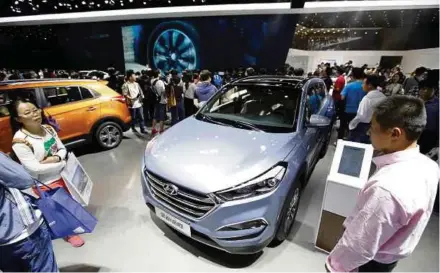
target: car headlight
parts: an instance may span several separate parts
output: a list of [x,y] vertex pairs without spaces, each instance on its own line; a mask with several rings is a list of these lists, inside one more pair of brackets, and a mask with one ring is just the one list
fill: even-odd
[[252,197],[267,193],[274,190],[279,184],[281,182],[286,170],[284,166],[278,165],[258,177],[235,187],[222,191],[215,193],[217,196],[226,201],[231,201],[246,198]]

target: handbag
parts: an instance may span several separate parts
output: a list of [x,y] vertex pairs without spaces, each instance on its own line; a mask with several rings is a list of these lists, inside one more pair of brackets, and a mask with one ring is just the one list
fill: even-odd
[[[97,223],[97,219],[86,210],[81,204],[74,200],[72,196],[63,188],[58,188],[54,189],[38,181],[34,182],[37,190],[39,192],[40,198],[35,201],[36,205],[40,210],[49,228],[51,234],[51,238],[54,239],[63,238],[67,236],[85,233],[91,233],[94,229]],[[46,192],[41,191],[38,186],[37,182],[50,189]]]
[[178,104],[177,103],[176,100],[173,86],[169,87],[171,88],[168,102],[168,106],[169,108],[174,107]]

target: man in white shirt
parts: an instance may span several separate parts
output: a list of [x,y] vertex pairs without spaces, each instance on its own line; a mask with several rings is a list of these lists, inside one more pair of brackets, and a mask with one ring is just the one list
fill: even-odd
[[375,106],[387,97],[381,92],[377,90],[380,83],[380,78],[375,75],[368,75],[364,80],[362,88],[367,94],[360,103],[357,113],[355,117],[349,124],[350,133],[349,134],[349,141],[350,141],[368,144],[371,143],[369,137],[367,133],[369,129]]
[[154,116],[152,124],[152,136],[156,135],[158,132],[156,128],[157,123],[159,123],[159,133],[162,133],[164,130],[164,124],[166,112],[167,99],[165,89],[165,84],[160,78],[160,71],[156,69],[153,73],[153,78],[151,82],[153,94],[156,99],[154,110]]
[[122,87],[122,93],[126,99],[132,118],[132,123],[131,127],[133,132],[137,132],[135,127],[136,123],[139,123],[141,133],[146,133],[145,128],[143,113],[142,103],[143,95],[140,85],[136,81],[136,76],[133,70],[128,70],[126,74],[126,81]]

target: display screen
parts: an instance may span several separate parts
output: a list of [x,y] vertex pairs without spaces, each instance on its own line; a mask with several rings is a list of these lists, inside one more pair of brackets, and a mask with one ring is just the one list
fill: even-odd
[[122,35],[124,51],[125,68],[139,71],[147,66],[165,71],[173,69],[180,71],[184,70],[205,69],[216,71],[232,68],[255,66],[267,68],[278,68],[284,64],[293,36],[293,31],[295,27],[296,15],[270,15],[266,16],[234,16],[218,17],[188,18],[176,20],[147,20],[141,23],[122,27]]
[[338,173],[355,177],[359,178],[361,173],[362,165],[363,160],[365,152],[365,149],[356,147],[348,146],[344,146],[343,149],[341,159],[339,166]]

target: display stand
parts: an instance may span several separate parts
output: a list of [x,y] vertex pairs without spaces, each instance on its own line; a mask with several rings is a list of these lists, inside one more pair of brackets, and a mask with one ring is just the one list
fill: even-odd
[[358,194],[367,181],[370,173],[371,166],[371,162],[373,155],[373,147],[370,145],[340,140],[338,140],[330,171],[327,179],[317,232],[316,233],[315,247],[326,252],[330,252],[337,243],[343,232],[343,223],[355,207]]

